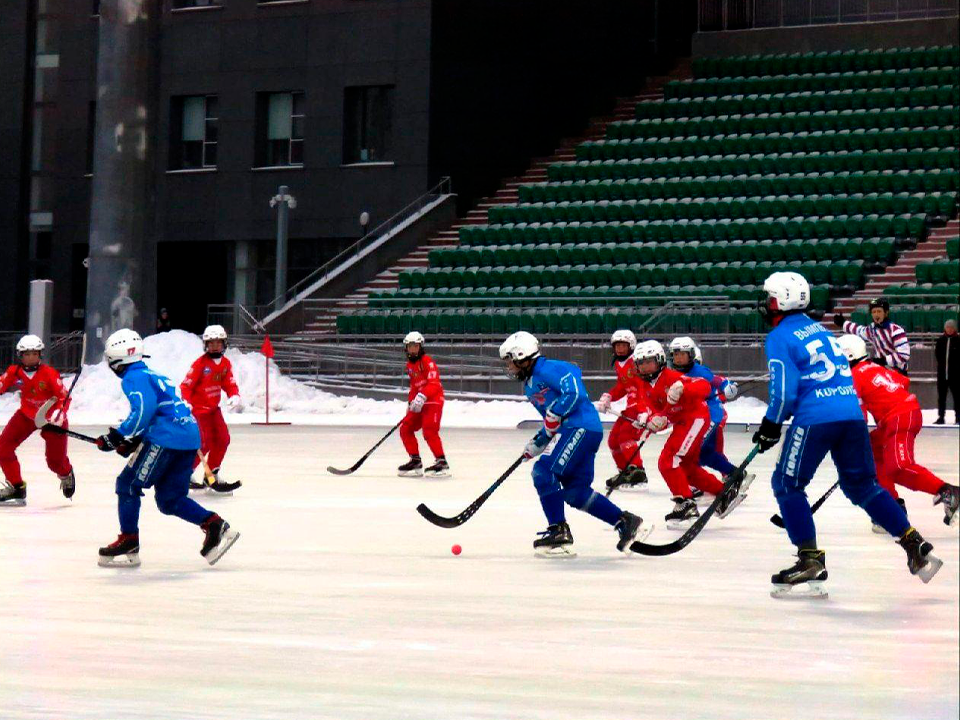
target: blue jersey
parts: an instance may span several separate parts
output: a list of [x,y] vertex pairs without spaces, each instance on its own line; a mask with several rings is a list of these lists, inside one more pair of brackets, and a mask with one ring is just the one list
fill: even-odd
[[819,323],[801,312],[786,316],[766,337],[766,353],[770,375],[769,388],[769,403],[766,418],[780,424],[792,416],[795,425],[806,426],[848,420],[864,420],[852,380],[852,372],[836,338]]
[[540,414],[544,417],[548,411],[561,418],[563,427],[583,428],[587,430],[602,431],[602,424],[597,411],[591,402],[582,380],[582,373],[578,367],[570,363],[541,357],[536,359],[531,377],[524,383],[524,393]]
[[178,395],[176,387],[170,380],[152,371],[140,360],[128,366],[122,378],[122,389],[130,404],[131,412],[119,427],[118,432],[127,438],[142,437],[145,441],[173,450],[195,450],[200,448],[200,437],[198,425],[189,408]]
[[[711,391],[706,401],[709,409],[711,422],[720,423],[724,418],[726,414],[722,404],[718,396],[718,389],[714,384],[715,377],[713,372],[707,367],[700,363],[694,363],[693,367],[684,374],[688,376],[705,379],[711,386]],[[730,384],[728,380],[724,379],[719,385],[719,390],[724,390]]]

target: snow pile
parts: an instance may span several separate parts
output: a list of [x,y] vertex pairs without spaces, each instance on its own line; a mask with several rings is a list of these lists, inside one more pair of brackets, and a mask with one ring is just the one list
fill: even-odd
[[[271,420],[310,424],[392,425],[402,418],[407,409],[404,400],[379,400],[340,396],[319,390],[281,374],[272,361],[269,366]],[[70,420],[73,425],[114,424],[126,416],[129,406],[121,390],[120,381],[104,363],[86,366],[72,396]],[[147,365],[179,386],[192,364],[203,352],[202,341],[198,336],[179,330],[148,336],[145,341]],[[526,403],[503,401],[471,401],[447,400],[444,409],[444,425],[454,427],[513,427],[522,420],[539,418],[538,414]],[[232,363],[243,404],[242,413],[225,413],[229,423],[263,422],[266,397],[265,360],[260,353],[228,348],[226,355]],[[9,393],[0,397],[0,421],[5,421],[19,408],[19,393]],[[73,376],[64,376],[64,383],[69,387]]]

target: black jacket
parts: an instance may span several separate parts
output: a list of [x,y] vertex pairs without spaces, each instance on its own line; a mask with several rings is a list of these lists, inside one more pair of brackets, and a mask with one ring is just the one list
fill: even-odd
[[952,335],[948,335],[945,333],[937,339],[935,347],[935,356],[937,364],[937,376],[940,378],[957,378],[960,374],[960,333],[956,333]]

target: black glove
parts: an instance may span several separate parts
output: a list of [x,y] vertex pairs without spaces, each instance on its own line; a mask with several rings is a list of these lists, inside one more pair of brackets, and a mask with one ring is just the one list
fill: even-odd
[[833,321],[836,326],[842,329],[845,319],[844,315],[842,313],[838,313],[833,316]]
[[114,428],[110,428],[107,433],[98,437],[96,441],[98,449],[105,452],[110,452],[115,450],[124,457],[130,454],[131,449],[125,453],[120,449],[124,446],[129,446],[130,444],[118,430]]
[[887,358],[881,355],[876,356],[878,357],[872,358],[872,362],[883,367],[888,367]]
[[770,449],[779,443],[781,437],[782,423],[775,423],[764,417],[759,428],[753,435],[752,442],[759,446],[759,452],[762,453]]
[[135,437],[129,440],[125,439],[117,445],[116,451],[120,456],[125,458],[130,456],[137,448],[141,444],[142,440],[140,437]]

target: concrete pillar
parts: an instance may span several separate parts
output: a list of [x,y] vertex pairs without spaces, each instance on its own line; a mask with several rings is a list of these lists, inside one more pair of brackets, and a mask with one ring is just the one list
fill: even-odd
[[97,68],[97,105],[93,168],[89,268],[86,313],[87,351],[86,362],[97,362],[102,354],[104,340],[115,330],[129,326],[143,333],[153,330],[156,311],[156,259],[154,151],[157,132],[157,75],[159,63],[158,32],[161,0],[102,0],[100,4],[99,37]]
[[28,333],[39,336],[48,348],[51,343],[51,336],[54,282],[50,280],[34,280],[30,282],[29,303]]

